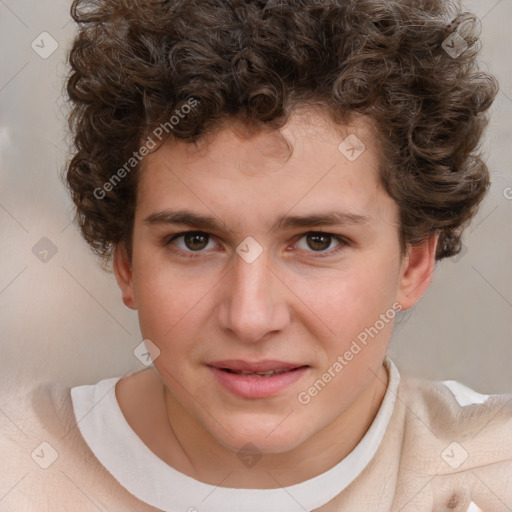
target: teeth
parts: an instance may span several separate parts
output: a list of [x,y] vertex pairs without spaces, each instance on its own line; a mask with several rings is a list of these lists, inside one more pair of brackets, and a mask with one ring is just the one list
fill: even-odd
[[263,372],[253,372],[241,371],[227,370],[233,373],[241,375],[245,375],[261,377],[267,377],[284,373],[290,370],[274,370]]

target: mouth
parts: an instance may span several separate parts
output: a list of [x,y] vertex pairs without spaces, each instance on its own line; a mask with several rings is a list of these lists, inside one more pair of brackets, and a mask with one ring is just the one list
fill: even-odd
[[247,371],[235,370],[228,368],[218,368],[218,369],[227,373],[245,376],[246,377],[253,377],[258,378],[267,377],[271,377],[279,375],[286,373],[290,373],[304,368],[309,367],[306,365],[302,365],[304,366],[299,366],[294,368],[288,369],[282,369],[272,370],[261,372],[253,372]]
[[226,390],[235,395],[248,399],[258,399],[271,397],[283,392],[307,374],[310,366],[298,363],[264,360],[266,361],[251,362],[240,360],[226,360],[207,364],[217,382]]
[[226,372],[245,376],[268,377],[296,370],[308,366],[299,362],[289,362],[276,360],[247,361],[239,359],[231,359],[208,363],[207,365]]

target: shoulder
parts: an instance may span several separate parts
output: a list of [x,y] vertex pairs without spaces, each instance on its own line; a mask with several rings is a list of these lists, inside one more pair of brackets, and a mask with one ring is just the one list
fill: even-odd
[[3,387],[0,393],[0,455],[2,462],[0,473],[0,495],[4,497],[2,501],[3,507],[7,503],[19,509],[30,503],[29,489],[40,476],[39,472],[51,466],[58,457],[58,452],[55,448],[53,439],[62,435],[63,429],[62,419],[56,412],[56,408],[65,406],[66,386],[50,381],[36,381],[32,382],[20,382]]
[[471,432],[488,424],[494,434],[502,429],[508,430],[511,426],[512,418],[512,394],[487,394],[481,393],[457,381],[452,380],[436,381],[421,379],[407,376],[402,377],[399,388],[399,395],[408,402],[409,411],[420,415],[422,420],[427,422],[431,428],[441,432],[461,433],[461,430]]
[[505,446],[506,450],[500,450],[501,456],[505,453],[511,457],[512,441],[510,437],[512,426],[512,394],[483,394],[459,382],[451,380],[443,381],[435,381],[406,377],[400,382],[399,391],[400,395],[407,405],[409,422],[423,428],[440,437],[455,437],[468,440],[478,438],[479,442],[489,441],[494,442],[500,438],[508,438],[509,446]]
[[[9,446],[13,452],[18,447],[23,446],[29,439],[39,435],[44,431],[48,430],[56,434],[63,428],[62,422],[65,416],[67,403],[67,388],[61,384],[49,381],[37,381],[33,382],[18,383],[16,386],[4,387],[0,393],[0,406],[3,414],[0,415],[0,432],[2,433],[1,442],[2,453],[8,453]],[[61,414],[56,414],[58,409]]]
[[484,510],[499,510],[498,502],[512,504],[512,394],[482,394],[461,383],[454,381],[433,381],[404,377],[399,388],[399,396],[405,408],[405,418],[402,460],[405,466],[416,475],[422,475],[428,483],[426,492],[431,493],[434,499],[440,493],[459,492],[468,496]]
[[127,492],[99,462],[81,435],[74,413],[71,397],[71,388],[61,383],[49,381],[37,381],[3,388],[0,394],[0,477],[0,510],[30,511],[60,509],[91,511],[98,510],[97,502],[109,510],[121,510],[120,505],[126,509],[151,510]]

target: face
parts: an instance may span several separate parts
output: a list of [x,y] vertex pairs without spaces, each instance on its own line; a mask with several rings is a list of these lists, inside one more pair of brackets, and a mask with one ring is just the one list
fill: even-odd
[[[138,311],[142,335],[161,351],[154,364],[175,402],[193,425],[221,446],[237,451],[249,442],[265,453],[276,453],[293,449],[333,423],[360,400],[380,369],[389,343],[396,311],[410,307],[428,286],[435,244],[431,241],[401,257],[397,206],[378,182],[379,153],[369,120],[360,116],[344,127],[332,125],[320,111],[296,112],[282,131],[245,134],[234,123],[217,132],[215,136],[197,145],[171,140],[147,157],[141,170],[133,235],[132,271],[123,251],[116,251],[114,265],[125,303]],[[299,368],[269,377],[237,374],[219,368],[239,369]],[[366,146],[361,154],[339,145],[351,134]],[[291,144],[291,157],[284,138]]]

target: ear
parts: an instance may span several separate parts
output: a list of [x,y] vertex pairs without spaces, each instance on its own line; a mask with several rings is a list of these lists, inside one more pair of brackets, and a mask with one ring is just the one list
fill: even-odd
[[421,297],[425,292],[432,281],[435,264],[435,257],[437,244],[439,236],[439,232],[434,232],[421,244],[408,246],[408,251],[402,263],[397,301],[401,304],[404,310],[411,308]]
[[133,270],[124,244],[119,244],[114,248],[113,261],[113,268],[116,279],[122,293],[122,299],[125,305],[130,308],[136,310],[137,308],[133,286]]

